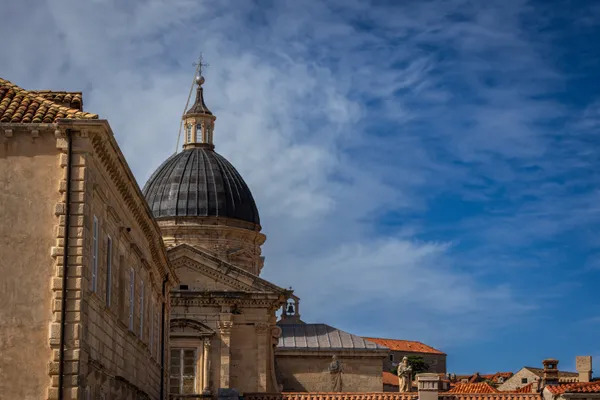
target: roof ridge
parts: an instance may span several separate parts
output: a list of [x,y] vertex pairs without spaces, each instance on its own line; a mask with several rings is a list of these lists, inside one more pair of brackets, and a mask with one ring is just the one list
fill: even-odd
[[[39,104],[35,111],[39,110],[42,105],[49,109],[64,113],[66,118],[72,115],[82,119],[98,119],[98,115],[73,108],[60,105],[53,101],[47,99],[33,91],[26,90],[6,79],[0,77],[0,88],[4,88],[9,91],[11,90],[26,97],[30,100],[36,100]],[[21,104],[17,104],[12,111],[6,118],[11,118],[7,121],[2,122],[22,122],[23,116],[26,115],[27,108],[25,108],[19,121],[12,121],[16,118],[14,112],[17,111],[23,107]],[[14,96],[9,102],[4,104],[4,107],[0,107],[0,111],[3,115],[5,111],[13,102]],[[42,115],[42,120],[38,122],[44,122]],[[53,123],[55,119],[59,119],[53,117]]]

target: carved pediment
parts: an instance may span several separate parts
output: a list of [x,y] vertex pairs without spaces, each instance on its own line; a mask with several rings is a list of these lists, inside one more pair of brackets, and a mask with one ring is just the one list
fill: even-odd
[[[207,288],[197,287],[201,290],[205,289],[210,290],[227,290],[278,293],[284,294],[288,291],[275,285],[228,262],[218,258],[206,252],[185,244],[169,249],[168,253],[172,266],[177,270],[181,269],[181,271],[190,270],[197,272],[199,277],[204,276]],[[239,250],[240,256],[245,255],[245,250]],[[215,285],[211,282],[216,282],[215,288],[209,285]],[[194,282],[190,282],[190,285],[194,286]]]
[[201,337],[206,337],[214,335],[215,331],[203,324],[197,321],[190,319],[172,319],[170,322],[170,336]]

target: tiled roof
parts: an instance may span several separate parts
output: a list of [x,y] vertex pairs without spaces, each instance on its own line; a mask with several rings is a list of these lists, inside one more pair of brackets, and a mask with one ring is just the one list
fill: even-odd
[[78,109],[62,106],[51,100],[44,97],[50,97],[52,92],[46,92],[42,96],[34,91],[27,91],[8,81],[0,78],[0,122],[21,123],[52,123],[62,118],[73,119],[97,119],[98,115],[85,112]]
[[[577,377],[580,375],[576,372],[559,371],[558,374],[559,378],[563,377],[567,378],[572,377]],[[540,377],[543,377],[543,372],[544,372],[543,368],[525,367],[524,368],[530,371]]]
[[574,393],[600,393],[600,382],[580,382],[578,383],[572,383],[556,385],[550,385],[545,388],[553,394]]
[[30,92],[58,104],[75,109],[82,111],[82,93],[80,92],[54,91],[46,90],[31,90]]
[[388,350],[386,347],[332,327],[325,324],[281,324],[282,333],[276,349],[295,350],[350,350],[354,349],[359,350]]
[[390,372],[384,371],[383,374],[383,383],[384,385],[388,385],[399,386],[399,380],[398,376]]
[[542,396],[538,393],[508,393],[506,392],[477,394],[459,393],[449,394],[445,393],[441,393],[437,400],[542,400]]
[[457,383],[453,388],[448,391],[448,393],[473,394],[482,394],[499,393],[499,391],[490,385],[484,382],[478,383]]
[[489,374],[479,375],[485,380],[489,380],[495,383],[499,383],[500,378],[503,378],[504,380],[505,381],[514,375],[512,372],[498,372],[494,374]]
[[513,391],[516,393],[531,393],[533,388],[533,386],[534,382],[537,386],[539,383],[539,381],[533,381]]
[[419,353],[425,353],[445,355],[446,354],[432,347],[417,341],[390,339],[381,338],[363,337],[367,340],[388,348],[393,351],[401,351]]
[[503,378],[505,382],[509,378],[514,374],[511,372],[497,372],[493,374],[479,374],[479,372],[474,373],[476,374],[470,375],[456,375],[452,382],[460,382],[465,380],[469,383],[474,383],[486,381],[490,381],[494,383],[500,383],[500,378]]

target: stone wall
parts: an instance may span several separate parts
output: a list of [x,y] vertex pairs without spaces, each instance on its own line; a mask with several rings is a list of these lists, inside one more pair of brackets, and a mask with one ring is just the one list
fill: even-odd
[[528,384],[529,383],[540,379],[537,375],[527,369],[523,368],[507,380],[503,384],[498,387],[498,390],[503,391],[513,391],[518,389]]
[[[157,399],[160,386],[159,335],[162,278],[171,270],[161,241],[159,231],[105,121],[97,121],[88,125],[71,122],[60,124],[0,124],[0,183],[2,187],[0,194],[0,251],[3,259],[0,316],[0,393],[11,398],[58,398],[63,296],[64,248],[67,234],[69,239],[64,331],[65,335],[63,383],[65,398],[95,397],[103,393],[105,398],[126,398],[132,396]],[[130,269],[135,270],[134,327],[129,331],[129,292],[123,288],[128,285]],[[92,238],[94,215],[98,222],[98,238],[97,272],[92,272]],[[71,160],[70,201],[67,205],[67,176],[69,136],[72,150]],[[112,242],[109,273],[108,237]],[[175,282],[174,277],[167,286],[167,291]]]
[[[288,355],[284,352],[276,353],[277,372],[284,392],[327,392],[332,390],[328,367],[331,361],[331,353],[326,355],[315,352],[299,352],[293,355]],[[348,354],[344,355],[338,354],[338,357],[342,364],[343,371],[342,380],[342,392],[379,392],[383,391],[382,372],[382,356],[371,357],[354,354]]]
[[[93,397],[103,394],[105,398],[141,398],[158,399],[161,385],[161,322],[162,302],[166,303],[164,320],[169,321],[169,298],[161,296],[163,280],[168,274],[171,278],[166,287],[167,295],[175,280],[160,238],[160,230],[153,220],[139,188],[117,147],[111,132],[104,130],[110,128],[106,125],[88,132],[85,148],[85,199],[82,229],[84,233],[82,288],[83,293],[81,322],[83,326],[81,364],[81,387]],[[97,221],[97,268],[93,268],[94,221]],[[165,350],[168,350],[168,333],[165,337]],[[168,371],[168,356],[165,356],[165,371]],[[168,392],[168,384],[164,385],[164,394]]]
[[6,126],[0,128],[0,238],[0,252],[2,260],[0,266],[0,330],[0,397],[15,399],[41,399],[47,397],[48,367],[52,357],[48,327],[52,318],[52,279],[58,272],[51,254],[51,249],[55,244],[55,227],[59,219],[55,206],[60,202],[59,181],[62,173],[59,161],[59,151],[56,147],[56,140],[52,130],[33,133],[18,127],[10,128]]

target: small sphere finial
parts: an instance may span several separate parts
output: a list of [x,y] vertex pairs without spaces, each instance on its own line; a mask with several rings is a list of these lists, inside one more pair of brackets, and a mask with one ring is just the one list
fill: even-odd
[[199,73],[196,77],[195,82],[199,85],[197,86],[201,86],[205,81],[205,78],[201,75]]

